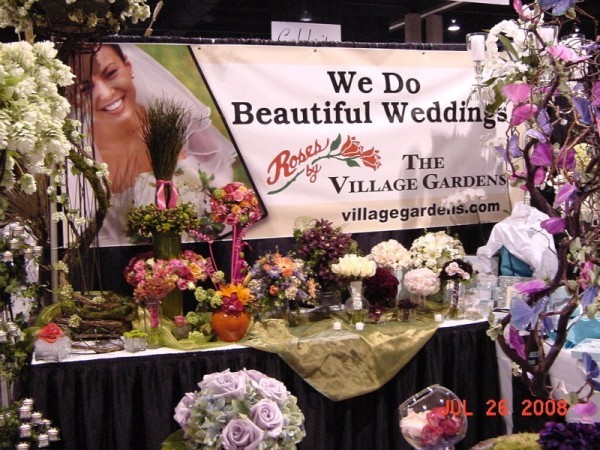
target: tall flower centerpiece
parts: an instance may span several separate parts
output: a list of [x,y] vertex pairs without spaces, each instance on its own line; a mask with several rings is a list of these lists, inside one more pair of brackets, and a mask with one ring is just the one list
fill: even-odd
[[205,308],[212,310],[211,324],[215,332],[222,341],[238,341],[244,337],[249,326],[251,318],[250,313],[254,299],[246,282],[248,270],[248,265],[244,258],[243,250],[245,245],[244,236],[248,229],[263,216],[254,190],[250,189],[240,182],[231,182],[220,188],[213,190],[210,200],[211,217],[214,222],[224,224],[231,227],[232,231],[230,260],[229,282],[224,272],[217,269],[211,238],[199,232],[195,233],[196,238],[209,242],[210,258],[207,267],[215,289],[208,289],[198,288],[195,293],[200,309]]
[[[348,281],[342,276],[332,271],[331,266],[338,262],[340,258],[347,254],[358,254],[358,244],[352,237],[350,233],[344,233],[342,228],[325,219],[298,218],[293,231],[294,242],[294,251],[297,257],[302,259],[313,272],[320,287],[319,298],[320,302],[329,306],[339,304],[341,300],[341,291],[346,290]],[[330,300],[329,297],[336,297]]]
[[461,284],[467,283],[472,280],[473,270],[472,264],[461,259],[457,259],[448,262],[443,266],[440,275],[441,282],[451,282],[451,302],[450,307],[445,317],[452,319],[459,318],[460,313],[459,306]]
[[174,290],[193,290],[197,287],[197,283],[206,280],[208,276],[205,259],[191,250],[185,250],[180,258],[167,260],[155,258],[152,253],[148,253],[134,257],[129,263],[125,270],[124,274],[126,281],[134,287],[134,298],[137,303],[143,306],[148,310],[150,318],[148,338],[148,347],[160,347],[160,310],[165,297]]
[[[295,449],[297,444],[305,437],[304,415],[297,405],[297,399],[287,389],[283,383],[258,371],[245,369],[238,372],[225,371],[206,375],[198,385],[201,390],[186,393],[175,409],[175,419],[182,429],[185,448],[194,449],[234,450],[239,449]],[[175,437],[169,441],[175,442]]]
[[248,286],[256,301],[256,306],[259,316],[270,316],[277,317],[276,311],[283,311],[282,318],[287,318],[292,325],[294,321],[294,315],[290,313],[298,309],[299,305],[309,306],[317,304],[317,293],[318,285],[313,277],[312,272],[306,265],[304,261],[289,254],[285,256],[278,252],[265,254],[255,261],[248,274]]
[[376,266],[375,262],[364,256],[360,256],[356,254],[346,254],[339,259],[339,261],[331,266],[332,272],[349,280],[351,297],[346,304],[346,309],[351,315],[351,323],[363,322],[368,305],[363,296],[363,280],[376,274]]
[[[600,285],[598,254],[600,239],[597,223],[599,218],[598,205],[600,154],[600,82],[597,68],[600,44],[595,32],[592,41],[579,34],[569,34],[579,21],[591,19],[582,8],[583,2],[538,0],[525,5],[520,1],[513,2],[517,18],[501,22],[490,29],[485,43],[480,97],[487,114],[502,114],[508,122],[506,138],[490,141],[489,145],[503,158],[513,183],[529,193],[532,205],[550,217],[540,225],[555,237],[558,268],[555,275],[547,279],[533,281],[516,287],[526,300],[525,310],[539,311],[525,327],[529,335],[524,339],[518,328],[523,328],[513,311],[498,324],[493,324],[490,335],[496,339],[503,351],[519,368],[521,381],[539,396],[546,397],[551,393],[546,381],[550,370],[565,342],[572,315],[581,307],[582,314],[594,315],[597,310]],[[548,295],[563,286],[568,292],[568,301],[547,308]],[[543,336],[552,331],[556,336],[551,345],[545,346]],[[543,194],[552,190],[551,197]],[[537,354],[536,358],[528,358],[533,353]]]

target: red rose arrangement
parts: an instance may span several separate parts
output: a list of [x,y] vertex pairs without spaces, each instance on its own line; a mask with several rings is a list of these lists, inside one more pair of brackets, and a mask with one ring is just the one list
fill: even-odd
[[56,323],[50,323],[45,326],[41,328],[37,335],[38,338],[43,340],[49,343],[55,343],[59,337],[64,336],[64,332]]
[[390,271],[381,267],[377,267],[375,274],[371,277],[367,278],[363,280],[363,296],[370,302],[370,314],[374,316],[377,321],[386,309],[394,307],[396,298],[398,291],[399,281]]

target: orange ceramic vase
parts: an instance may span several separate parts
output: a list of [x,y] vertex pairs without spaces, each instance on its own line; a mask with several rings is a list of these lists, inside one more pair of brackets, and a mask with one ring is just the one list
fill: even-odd
[[211,319],[211,325],[220,340],[228,342],[236,342],[240,340],[245,336],[250,324],[250,315],[246,310],[239,313],[230,313],[220,310],[213,312]]

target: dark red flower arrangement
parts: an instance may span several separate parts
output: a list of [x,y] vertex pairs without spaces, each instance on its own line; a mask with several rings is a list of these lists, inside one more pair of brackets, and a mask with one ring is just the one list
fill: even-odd
[[368,278],[363,281],[364,292],[363,293],[364,297],[369,301],[372,307],[387,309],[395,306],[395,301],[398,291],[399,281],[389,270],[379,267],[378,266],[375,273],[372,277]]

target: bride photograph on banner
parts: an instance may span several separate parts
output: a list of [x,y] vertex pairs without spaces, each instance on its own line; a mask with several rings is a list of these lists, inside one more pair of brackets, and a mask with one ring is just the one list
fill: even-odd
[[[132,243],[126,234],[126,216],[132,208],[154,203],[157,189],[147,145],[143,135],[142,119],[151,103],[157,100],[166,100],[182,108],[190,118],[183,146],[180,150],[173,179],[181,203],[190,201],[201,215],[205,213],[207,182],[212,187],[218,187],[236,179],[246,180],[247,178],[232,142],[217,113],[205,103],[212,102],[206,91],[200,101],[201,94],[190,91],[190,84],[197,91],[206,90],[198,70],[190,60],[191,67],[183,67],[181,61],[176,75],[150,54],[153,50],[161,55],[160,45],[146,45],[101,43],[89,54],[82,65],[81,76],[76,85],[76,101],[89,103],[85,110],[92,112],[84,121],[84,132],[92,137],[94,159],[107,165],[110,183],[111,204],[98,236],[98,246],[118,246]],[[165,47],[170,51],[162,52],[163,60],[184,61],[179,52],[189,53],[186,45]]]

